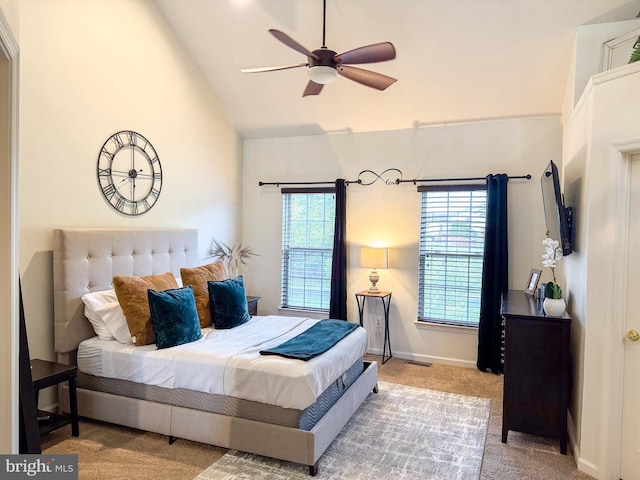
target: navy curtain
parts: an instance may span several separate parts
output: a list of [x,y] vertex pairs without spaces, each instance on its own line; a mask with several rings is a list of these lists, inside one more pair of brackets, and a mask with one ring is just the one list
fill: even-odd
[[500,309],[502,294],[508,290],[508,246],[507,223],[507,188],[508,176],[504,174],[487,176],[487,201],[486,224],[481,301],[478,347],[477,368],[482,371],[490,370],[497,374],[503,372],[502,343],[503,336]]
[[337,179],[335,183],[335,199],[336,203],[334,239],[333,250],[329,316],[333,319],[347,320],[347,259],[346,236],[346,183],[344,179]]

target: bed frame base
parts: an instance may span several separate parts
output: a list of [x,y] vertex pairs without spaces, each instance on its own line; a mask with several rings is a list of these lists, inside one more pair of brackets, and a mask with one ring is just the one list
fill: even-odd
[[[318,473],[318,461],[332,441],[371,392],[377,391],[377,362],[365,362],[365,369],[361,375],[312,429],[308,431],[198,410],[147,401],[79,388],[77,392],[80,416],[166,435],[172,444],[176,437],[307,465],[312,476]],[[69,411],[68,395],[61,395],[61,411]]]

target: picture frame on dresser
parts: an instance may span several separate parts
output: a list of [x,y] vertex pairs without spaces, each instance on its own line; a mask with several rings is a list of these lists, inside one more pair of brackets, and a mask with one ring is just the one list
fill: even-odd
[[524,291],[525,294],[534,296],[541,274],[541,270],[537,269],[531,269]]

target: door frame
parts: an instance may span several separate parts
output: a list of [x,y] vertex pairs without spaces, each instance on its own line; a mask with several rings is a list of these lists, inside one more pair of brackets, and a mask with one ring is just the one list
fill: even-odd
[[10,389],[11,393],[10,418],[10,435],[11,453],[19,453],[19,447],[19,327],[19,271],[18,240],[19,236],[18,223],[18,114],[19,59],[19,48],[4,14],[0,8],[0,55],[4,56],[9,63],[10,77],[10,109],[8,127],[10,131],[9,146],[10,152],[8,165],[10,173],[5,186],[9,186],[9,225],[3,226],[9,228],[9,251],[2,254],[9,254],[9,272],[1,273],[8,275],[10,290],[9,294],[10,302],[2,311],[10,320],[9,351],[5,353],[10,357],[11,376]]
[[603,415],[601,426],[607,434],[608,448],[604,449],[607,457],[600,473],[600,478],[620,478],[622,431],[622,410],[624,387],[623,379],[624,365],[624,344],[626,316],[628,257],[628,242],[632,156],[640,153],[640,139],[636,139],[612,144],[612,166],[615,177],[615,211],[614,268],[613,285],[611,334],[606,346],[609,354],[609,380],[608,415]]

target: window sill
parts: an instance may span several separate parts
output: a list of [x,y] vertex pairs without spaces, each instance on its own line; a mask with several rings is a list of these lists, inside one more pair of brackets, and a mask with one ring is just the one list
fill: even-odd
[[317,319],[323,319],[328,318],[329,315],[328,312],[313,310],[309,310],[290,308],[278,308],[278,313],[283,316],[302,317],[312,318]]
[[444,324],[431,322],[421,321],[414,321],[416,328],[421,329],[436,331],[441,331],[451,333],[457,333],[477,336],[478,332],[478,327]]

